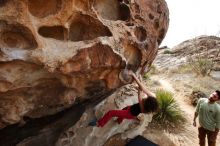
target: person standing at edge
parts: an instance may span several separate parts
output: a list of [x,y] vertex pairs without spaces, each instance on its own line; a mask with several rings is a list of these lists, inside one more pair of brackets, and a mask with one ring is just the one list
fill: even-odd
[[196,128],[196,119],[198,115],[199,117],[199,123],[200,125],[198,129],[199,134],[198,134],[200,146],[205,146],[205,139],[207,134],[208,142],[208,146],[216,146],[216,141],[217,137],[220,127],[220,106],[216,101],[220,100],[220,91],[218,90],[214,91],[209,97],[210,98],[200,98],[197,104],[196,109],[194,116],[193,124]]

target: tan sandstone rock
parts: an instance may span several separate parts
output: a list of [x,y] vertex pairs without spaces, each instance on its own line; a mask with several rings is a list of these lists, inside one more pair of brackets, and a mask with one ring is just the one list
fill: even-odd
[[168,10],[165,1],[161,0],[1,0],[0,3],[0,128],[19,122],[24,116],[34,118],[54,114],[77,103],[88,99],[95,98],[95,94],[102,93],[103,95],[107,92],[118,88],[125,84],[117,77],[121,70],[126,67],[135,71],[139,68],[144,68],[151,65],[157,53],[158,46],[164,38],[168,28]]

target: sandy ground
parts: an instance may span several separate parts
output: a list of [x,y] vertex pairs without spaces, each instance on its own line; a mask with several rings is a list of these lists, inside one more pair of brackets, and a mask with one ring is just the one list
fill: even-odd
[[[146,131],[145,132],[144,136],[159,144],[161,146],[199,146],[198,136],[198,127],[194,127],[192,124],[195,107],[194,107],[190,104],[189,97],[190,93],[195,89],[201,89],[201,91],[204,91],[208,96],[214,89],[219,89],[220,83],[220,82],[212,79],[208,77],[202,78],[195,77],[193,74],[158,74],[150,77],[151,82],[155,82],[157,83],[155,87],[152,88],[162,88],[171,92],[174,93],[174,97],[177,101],[184,112],[187,120],[184,126],[180,129],[178,129],[174,127],[173,130],[169,131],[163,130],[158,130],[158,128],[154,127],[148,127]],[[218,134],[217,145],[215,146],[220,146],[220,134]],[[159,137],[157,136],[160,135]]]

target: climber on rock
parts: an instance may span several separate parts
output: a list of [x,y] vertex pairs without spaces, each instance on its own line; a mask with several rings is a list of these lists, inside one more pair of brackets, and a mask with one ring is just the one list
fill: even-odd
[[[92,126],[102,127],[113,117],[117,117],[117,121],[119,125],[124,119],[134,120],[136,119],[137,121],[137,116],[141,113],[145,113],[147,114],[155,112],[158,108],[158,104],[157,99],[156,99],[154,94],[148,90],[145,86],[137,77],[134,72],[129,70],[125,70],[121,75],[123,79],[128,81],[129,79],[130,78],[135,80],[139,87],[138,94],[138,100],[139,102],[137,103],[126,107],[121,110],[111,110],[106,113],[101,119],[97,120],[98,119],[94,119],[87,125]],[[141,95],[142,90],[147,96],[147,98],[142,98]]]

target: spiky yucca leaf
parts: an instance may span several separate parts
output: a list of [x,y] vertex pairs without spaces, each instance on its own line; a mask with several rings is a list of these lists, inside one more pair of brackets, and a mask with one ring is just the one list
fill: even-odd
[[155,116],[154,114],[154,119],[159,122],[163,122],[162,123],[167,121],[172,123],[176,123],[180,121],[184,121],[185,119],[181,110],[179,106],[173,97],[173,94],[170,92],[163,90],[162,91],[161,89],[156,91],[156,95],[159,105],[159,110]]

